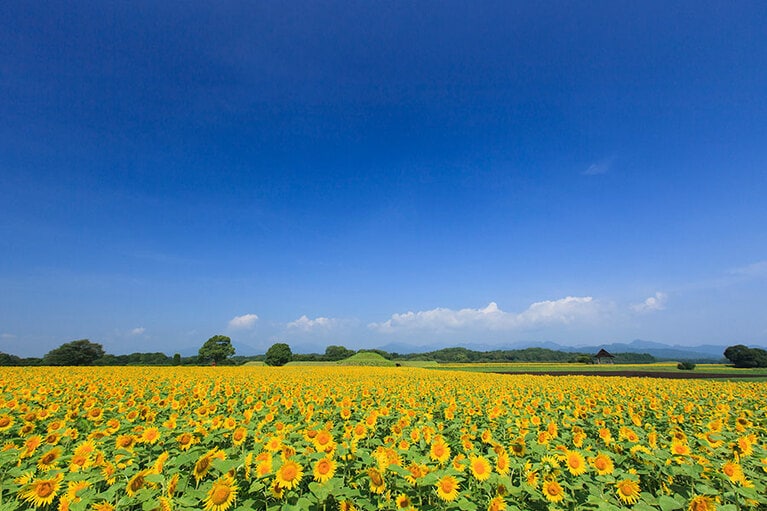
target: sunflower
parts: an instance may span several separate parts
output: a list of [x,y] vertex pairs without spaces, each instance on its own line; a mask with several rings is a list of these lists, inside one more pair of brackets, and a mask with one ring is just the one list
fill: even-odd
[[177,442],[181,450],[184,451],[188,450],[196,441],[195,437],[192,433],[188,432],[184,432],[176,437]]
[[203,479],[210,469],[212,465],[213,459],[218,459],[222,460],[225,459],[225,452],[214,448],[199,458],[195,464],[193,471],[194,478],[197,483],[202,479]]
[[544,481],[541,490],[545,498],[549,501],[555,503],[561,502],[564,499],[565,495],[563,487],[554,479],[549,479]]
[[89,410],[86,414],[86,418],[95,422],[99,421],[103,419],[103,410],[99,407],[94,407]]
[[688,506],[688,511],[715,511],[716,507],[714,502],[712,498],[707,496],[694,496],[691,500]]
[[496,457],[495,470],[501,475],[507,475],[510,470],[510,461],[508,453],[504,450],[499,451],[497,458]]
[[115,506],[110,503],[106,501],[101,502],[93,505],[91,509],[94,511],[115,511]]
[[459,472],[463,472],[466,468],[466,464],[463,462],[466,460],[466,456],[462,453],[458,453],[453,459],[451,464],[453,469]]
[[315,447],[318,452],[323,452],[330,453],[335,447],[335,443],[332,434],[327,430],[323,429],[318,431],[316,435],[313,440]]
[[92,463],[89,457],[85,455],[81,454],[75,454],[70,458],[69,472],[76,472],[84,470],[90,467]]
[[675,440],[671,442],[670,450],[671,454],[678,456],[685,456],[690,455],[691,451],[687,443],[683,441]]
[[497,496],[490,500],[488,506],[487,511],[503,511],[507,509],[507,505],[502,496]]
[[381,471],[375,468],[371,468],[367,471],[370,481],[369,485],[370,489],[373,493],[382,494],[386,487],[386,483],[384,479]]
[[234,502],[236,498],[238,489],[233,478],[227,475],[219,479],[213,483],[204,501],[204,511],[226,511]]
[[26,502],[30,503],[35,507],[40,507],[48,505],[55,499],[64,474],[60,473],[54,477],[47,479],[38,479],[34,480],[23,488],[19,493],[19,497]]
[[407,482],[412,485],[417,485],[418,479],[428,474],[428,467],[413,462],[405,468],[409,474],[405,476]]
[[163,472],[165,462],[169,459],[169,455],[168,451],[164,451],[164,452],[160,454],[153,464],[152,471],[157,474],[159,474]]
[[147,443],[153,445],[159,441],[161,435],[159,429],[155,427],[149,427],[143,431],[139,441],[143,443]]
[[257,464],[255,470],[257,478],[261,478],[266,476],[271,473],[273,468],[271,459],[266,459],[268,460],[261,461]]
[[120,421],[114,418],[112,418],[106,421],[106,428],[109,433],[112,434],[116,433],[119,430],[120,426]]
[[336,465],[332,459],[328,457],[324,457],[316,462],[313,468],[313,476],[315,481],[322,483],[324,483],[331,479],[335,473]]
[[110,486],[114,484],[116,479],[116,474],[117,470],[113,463],[108,462],[103,465],[101,469],[101,473],[102,479],[105,482]]
[[407,509],[412,507],[412,503],[410,498],[404,494],[399,494],[395,500],[395,504],[397,509]]
[[710,431],[704,433],[699,436],[707,442],[708,446],[715,449],[722,446],[724,442],[721,437],[717,432]]
[[56,467],[57,461],[62,454],[62,449],[59,447],[54,447],[43,454],[38,461],[37,466],[41,471],[47,471],[52,469]]
[[34,435],[26,440],[24,444],[24,451],[18,456],[21,458],[25,458],[30,457],[43,442],[42,436],[38,435]]
[[524,468],[525,480],[528,485],[533,487],[537,487],[538,483],[538,471],[532,468],[532,463],[528,460],[525,464]]
[[276,452],[280,450],[282,446],[282,441],[280,437],[275,437],[270,438],[264,446],[265,449],[271,452]]
[[180,473],[174,473],[169,480],[167,484],[166,493],[168,497],[173,497],[176,491],[180,477]]
[[587,469],[586,462],[583,456],[580,452],[576,451],[572,451],[568,450],[565,454],[564,459],[567,470],[573,475],[577,476],[585,473]]
[[61,438],[61,435],[57,433],[53,432],[51,432],[45,437],[44,442],[45,443],[49,445],[56,445],[60,442]]
[[510,451],[513,456],[517,457],[521,457],[525,455],[526,449],[525,440],[522,436],[515,441],[511,443],[510,447]]
[[442,438],[438,438],[431,444],[430,451],[430,458],[440,463],[441,464],[445,464],[450,457],[451,451],[450,447],[446,444]]
[[482,456],[471,456],[469,460],[469,466],[472,474],[477,480],[482,481],[487,480],[490,476],[492,471],[491,466],[487,459]]
[[132,452],[137,440],[135,436],[131,435],[124,434],[118,436],[115,441],[115,445],[116,449],[121,449],[126,450]]
[[639,483],[631,479],[624,479],[616,483],[616,491],[620,500],[625,504],[634,504],[639,500],[640,490]]
[[288,460],[276,471],[276,482],[279,487],[283,489],[291,489],[297,486],[300,482],[303,476],[303,470],[301,465],[292,460]]
[[66,498],[69,503],[79,503],[82,499],[78,494],[82,491],[88,489],[91,485],[91,483],[83,480],[84,481],[69,481],[68,486]]
[[237,428],[233,431],[231,435],[232,441],[234,446],[238,446],[242,445],[245,441],[247,437],[247,429],[241,426]]
[[438,497],[444,501],[452,501],[456,500],[458,496],[459,482],[455,477],[447,475],[444,476],[435,484]]
[[612,474],[614,470],[614,465],[612,460],[609,455],[603,453],[599,453],[596,457],[590,459],[591,464],[596,470],[598,475],[602,476]]
[[733,446],[733,451],[740,456],[751,456],[753,453],[753,443],[755,443],[755,439],[750,435],[738,438],[736,442]]
[[145,477],[151,473],[147,470],[143,470],[138,472],[130,478],[126,487],[126,492],[130,497],[134,496],[137,492],[143,488],[148,484]]
[[726,463],[722,466],[722,471],[728,478],[732,482],[737,483],[741,483],[746,480],[742,468],[738,463],[730,461]]
[[172,502],[168,497],[162,496],[158,499],[159,506],[152,511],[172,511]]
[[0,432],[6,431],[12,427],[14,423],[14,421],[12,417],[6,414],[7,415],[4,415],[0,416]]

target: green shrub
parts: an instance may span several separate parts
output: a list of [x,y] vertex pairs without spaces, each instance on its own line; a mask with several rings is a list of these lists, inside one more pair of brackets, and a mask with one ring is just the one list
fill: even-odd
[[682,363],[678,363],[677,368],[680,370],[694,370],[696,366],[696,364],[691,362],[680,362]]

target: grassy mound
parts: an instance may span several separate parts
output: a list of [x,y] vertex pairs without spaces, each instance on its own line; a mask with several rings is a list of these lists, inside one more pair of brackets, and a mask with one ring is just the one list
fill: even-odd
[[346,359],[339,361],[337,365],[352,366],[395,366],[395,363],[374,352],[363,352],[361,353],[357,353]]

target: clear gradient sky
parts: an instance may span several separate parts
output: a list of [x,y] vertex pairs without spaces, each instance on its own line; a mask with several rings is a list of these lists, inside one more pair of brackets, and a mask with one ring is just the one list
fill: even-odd
[[541,340],[573,345],[644,339],[672,344],[767,344],[767,4],[762,1],[524,2],[520,1],[264,2],[5,2],[0,23],[0,351],[36,357],[69,340],[88,338],[112,353],[193,350],[219,332],[259,352],[278,340],[305,351],[336,343],[355,348],[389,345],[508,345]]

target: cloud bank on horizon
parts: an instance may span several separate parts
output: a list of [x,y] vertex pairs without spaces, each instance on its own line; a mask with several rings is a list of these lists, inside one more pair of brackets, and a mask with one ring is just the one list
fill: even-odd
[[558,300],[537,302],[532,304],[524,311],[520,313],[503,312],[495,302],[490,302],[485,308],[479,309],[466,308],[458,310],[440,308],[424,311],[393,314],[390,319],[380,323],[369,323],[369,329],[384,333],[395,333],[405,330],[422,330],[437,334],[446,330],[472,329],[495,330],[512,330],[554,323],[568,324],[578,321],[594,320],[599,313],[599,302],[590,297],[573,297],[569,296]]

